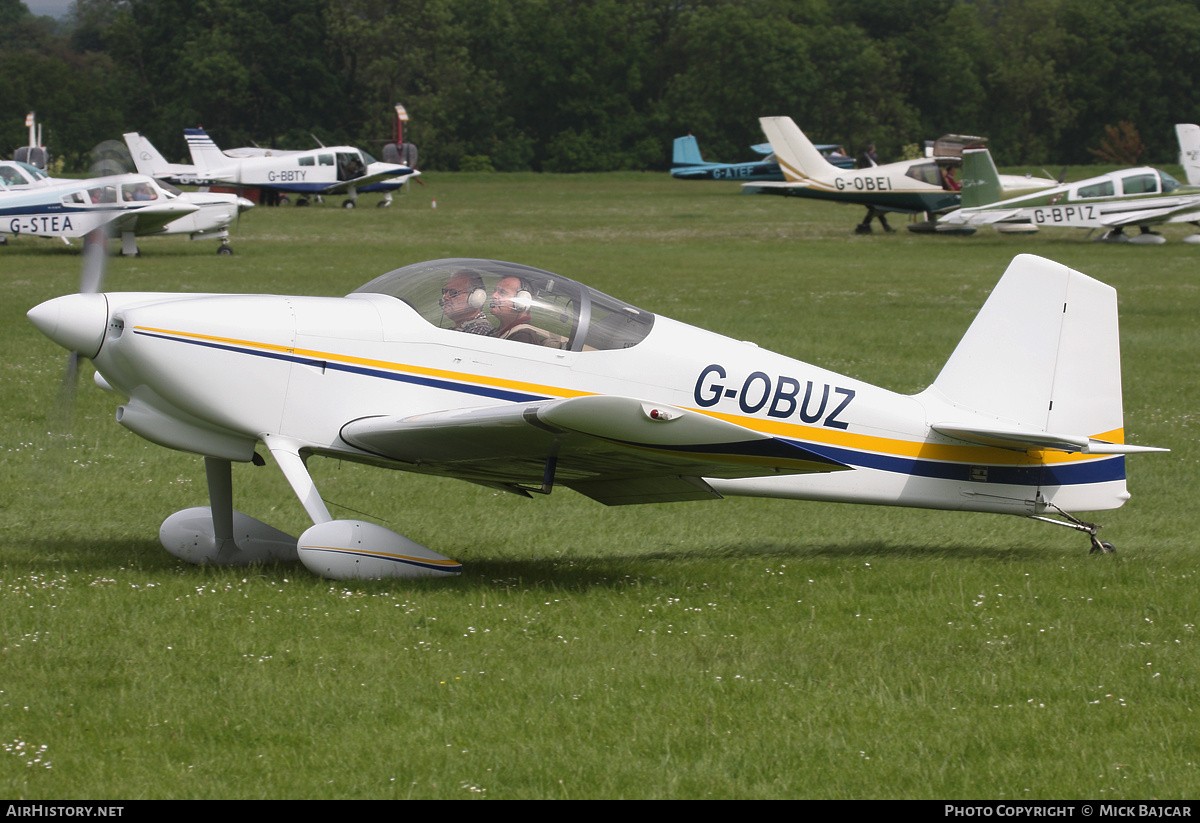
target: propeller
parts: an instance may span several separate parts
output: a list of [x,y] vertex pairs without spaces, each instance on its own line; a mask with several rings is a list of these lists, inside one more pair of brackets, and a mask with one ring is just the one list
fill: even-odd
[[92,162],[89,170],[91,177],[99,177],[132,173],[137,171],[128,148],[123,142],[114,140],[106,140],[96,145],[91,152]]
[[[108,254],[108,233],[103,229],[95,229],[85,237],[82,258],[79,294],[96,294],[102,292]],[[73,349],[67,356],[67,362],[59,393],[59,416],[62,423],[69,423],[73,410],[81,354]]]
[[[1057,177],[1055,179],[1057,184],[1061,185],[1064,181],[1066,175],[1068,171],[1068,167],[1064,166]],[[1047,177],[1051,177],[1050,173],[1043,168],[1042,171]]]

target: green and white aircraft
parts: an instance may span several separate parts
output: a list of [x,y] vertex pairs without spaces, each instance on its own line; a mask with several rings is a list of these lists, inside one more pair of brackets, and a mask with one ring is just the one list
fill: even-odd
[[[1192,223],[1200,227],[1200,186],[1184,185],[1167,173],[1150,167],[1131,168],[1061,185],[1034,194],[1005,199],[1000,191],[995,164],[986,148],[963,152],[963,207],[943,218],[942,223],[948,227],[991,225],[1001,230],[1022,226],[1032,230],[1042,227],[1087,228],[1105,230],[1098,240],[1142,244],[1160,244],[1166,241],[1150,227],[1167,223]],[[1125,235],[1125,228],[1139,227],[1141,234],[1134,236]],[[1200,243],[1200,233],[1185,238],[1185,242]]]

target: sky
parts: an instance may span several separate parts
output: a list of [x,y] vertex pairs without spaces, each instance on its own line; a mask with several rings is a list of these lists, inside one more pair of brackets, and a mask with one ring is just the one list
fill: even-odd
[[33,14],[39,16],[49,16],[59,19],[64,18],[70,9],[73,0],[22,0]]

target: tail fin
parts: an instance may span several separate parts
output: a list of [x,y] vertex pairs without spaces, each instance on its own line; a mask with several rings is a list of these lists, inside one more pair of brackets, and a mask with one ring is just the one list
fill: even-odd
[[228,159],[221,151],[203,129],[185,129],[185,136],[193,162],[199,171],[217,168],[228,163]]
[[1176,131],[1181,153],[1180,162],[1184,169],[1188,185],[1200,185],[1200,126],[1189,124],[1176,124]]
[[123,134],[123,136],[129,150],[138,173],[152,177],[163,176],[170,165],[148,138],[137,132]]
[[786,179],[790,182],[801,182],[812,179],[822,179],[832,177],[834,172],[841,172],[825,159],[790,117],[764,117],[759,119],[763,131],[770,143]]
[[988,205],[1001,200],[1001,185],[999,175],[989,151],[985,148],[967,149],[963,151],[962,182],[961,188],[963,208],[973,208]]
[[1124,445],[1124,436],[1116,290],[1055,262],[1030,255],[1016,256],[931,387],[921,395],[930,416],[943,414],[947,421],[931,423],[934,430],[954,438],[1042,455],[1038,493],[1041,500],[1069,511],[1118,508],[1129,496],[1125,486],[1124,454],[1162,449]]
[[998,423],[1044,431],[1101,436],[1122,430],[1123,422],[1116,292],[1113,288],[1058,263],[1028,254],[1015,257],[930,389],[955,406],[994,418]]
[[699,165],[704,163],[695,137],[690,134],[684,137],[676,138],[674,141],[672,167]]

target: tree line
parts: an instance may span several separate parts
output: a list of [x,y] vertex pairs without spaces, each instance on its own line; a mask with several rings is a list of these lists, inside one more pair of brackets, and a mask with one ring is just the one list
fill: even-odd
[[307,149],[313,142],[352,143],[375,153],[392,134],[393,105],[403,103],[411,116],[404,137],[419,146],[423,169],[482,169],[569,172],[668,168],[672,138],[695,133],[707,158],[734,161],[747,159],[749,145],[764,141],[757,117],[788,114],[816,141],[842,143],[855,153],[871,141],[884,159],[896,159],[904,146],[948,133],[984,135],[1001,165],[1091,163],[1108,129],[1133,127],[1144,143],[1141,162],[1172,162],[1177,152],[1173,124],[1200,119],[1200,4],[1195,0],[701,0],[78,0],[66,21],[35,17],[20,0],[0,2],[0,153],[25,143],[24,113],[36,110],[52,149],[69,167],[83,168],[93,145],[135,129],[148,135],[171,160],[187,158],[181,130],[202,124],[223,148],[250,144]]

